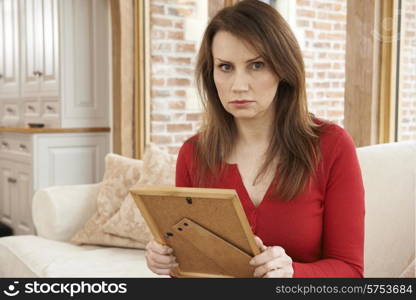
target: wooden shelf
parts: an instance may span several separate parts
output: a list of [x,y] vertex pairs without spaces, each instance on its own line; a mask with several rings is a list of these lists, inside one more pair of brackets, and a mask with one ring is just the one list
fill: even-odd
[[6,132],[25,133],[29,134],[40,133],[72,133],[93,132],[109,132],[110,128],[105,127],[101,128],[41,128],[19,127],[0,127],[0,132]]

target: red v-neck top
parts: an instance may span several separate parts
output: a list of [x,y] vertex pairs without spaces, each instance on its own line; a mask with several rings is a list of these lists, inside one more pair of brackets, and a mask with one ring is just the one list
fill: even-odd
[[[300,194],[287,203],[280,201],[271,197],[272,186],[269,187],[261,203],[256,208],[251,200],[242,180],[237,164],[226,164],[226,169],[222,176],[209,187],[218,188],[235,189],[239,197],[254,234],[260,237],[266,246],[282,246],[293,261],[294,277],[363,277],[364,216],[365,214],[363,181],[354,143],[349,134],[340,126],[333,124],[328,124],[320,137],[320,146],[322,158],[317,169],[317,179],[312,180],[310,189]],[[194,153],[194,146],[192,142],[198,136],[194,136],[184,143],[179,152],[176,170],[176,187],[196,187],[194,181],[195,175],[192,160]]]

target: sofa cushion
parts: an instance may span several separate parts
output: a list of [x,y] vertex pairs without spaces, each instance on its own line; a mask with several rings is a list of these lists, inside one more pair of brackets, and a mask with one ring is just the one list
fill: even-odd
[[[135,203],[130,193],[123,202],[120,209],[103,227],[105,232],[115,235],[135,240],[143,246],[139,247],[144,249],[146,245],[152,237],[149,229],[145,221]],[[176,156],[170,154],[153,144],[149,144],[145,152],[143,159],[143,164],[142,175],[135,186],[175,186],[175,180]]]
[[362,170],[366,202],[365,231],[365,277],[398,277],[415,257],[415,213],[416,185],[416,142],[401,142],[399,143],[382,144],[358,148],[358,156]]
[[34,194],[32,204],[32,214],[35,227],[38,236],[54,240],[63,241],[68,241],[74,234],[80,230],[96,211],[97,196],[100,188],[100,183],[95,184],[74,185],[58,186],[54,186],[39,190]]
[[139,180],[143,163],[141,160],[133,159],[110,153],[105,157],[105,172],[103,180],[101,184],[97,199],[97,210],[93,215],[86,223],[83,228],[74,235],[70,241],[76,244],[88,244],[101,245],[136,248],[143,245],[136,241],[130,239],[118,237],[104,232],[103,226],[114,214],[120,207],[122,202],[128,194],[128,190]]
[[50,263],[59,258],[64,258],[85,250],[84,248],[63,242],[49,240],[41,237],[33,236],[12,236],[8,237],[0,238],[0,259],[1,263],[0,272],[1,277],[42,277],[46,268],[47,268]]
[[66,242],[54,241],[35,236],[12,236],[0,239],[0,260],[2,264],[0,270],[0,277],[163,277],[153,273],[148,269],[145,261],[144,252],[143,250],[108,247],[86,246],[77,246]]

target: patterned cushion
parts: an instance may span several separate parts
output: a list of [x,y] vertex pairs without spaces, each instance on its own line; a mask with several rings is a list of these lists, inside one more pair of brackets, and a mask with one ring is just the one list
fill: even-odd
[[103,226],[119,209],[123,201],[128,195],[128,190],[140,179],[140,175],[142,171],[143,161],[129,158],[114,154],[107,154],[105,161],[105,172],[104,176],[97,199],[97,210],[91,218],[87,222],[82,229],[75,234],[70,241],[76,244],[87,244],[135,248],[142,247],[142,243],[137,241],[112,235],[103,231]]
[[[103,227],[105,232],[125,238],[131,239],[141,244],[140,248],[144,248],[152,236],[148,227],[134,201],[132,196],[129,194],[123,202],[120,209]],[[146,150],[143,160],[143,164],[142,175],[135,186],[175,186],[175,180],[176,156],[169,154],[153,144],[150,144]]]

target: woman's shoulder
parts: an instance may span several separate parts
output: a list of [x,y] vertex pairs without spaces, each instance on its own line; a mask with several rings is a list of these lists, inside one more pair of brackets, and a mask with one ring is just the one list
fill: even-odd
[[340,145],[344,146],[348,145],[354,147],[355,147],[353,140],[351,136],[346,129],[335,123],[328,120],[323,119],[314,117],[313,121],[318,125],[320,125],[321,130],[320,131],[320,138],[322,150],[327,149],[332,151]]
[[320,133],[322,138],[337,139],[341,136],[348,135],[350,134],[344,128],[337,124],[331,121],[321,118],[314,117],[313,120],[315,124],[319,125],[320,129]]
[[179,155],[184,155],[188,157],[193,153],[198,139],[198,134],[196,134],[192,136],[185,140],[180,148],[179,153]]

